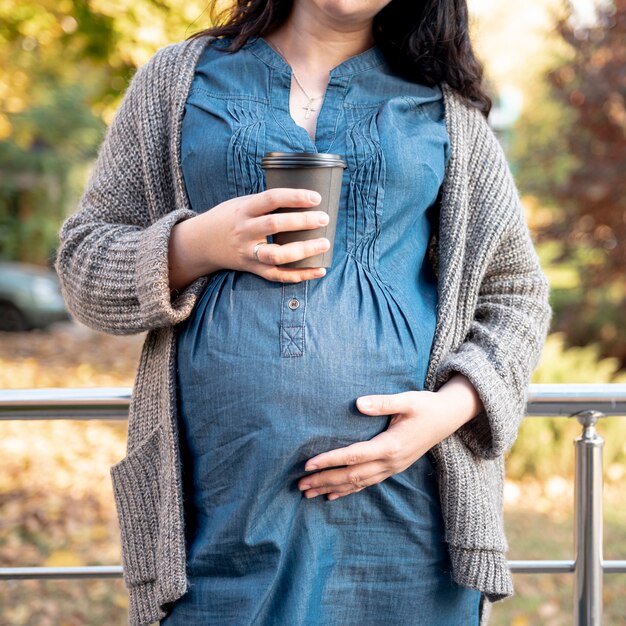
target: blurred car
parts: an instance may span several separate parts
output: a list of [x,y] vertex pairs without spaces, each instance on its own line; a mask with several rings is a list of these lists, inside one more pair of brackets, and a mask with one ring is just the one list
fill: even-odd
[[44,267],[25,263],[13,262],[0,262],[0,331],[23,331],[38,328],[45,328],[54,322],[63,321],[70,319],[61,292],[58,278],[55,272]]

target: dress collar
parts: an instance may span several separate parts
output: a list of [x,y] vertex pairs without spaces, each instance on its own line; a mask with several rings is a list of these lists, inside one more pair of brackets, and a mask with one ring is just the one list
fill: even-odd
[[[385,61],[385,57],[381,49],[376,44],[362,53],[353,56],[331,69],[329,73],[331,77],[339,77],[352,75],[382,65]],[[255,36],[250,38],[244,47],[247,48],[254,54],[268,65],[282,72],[291,73],[292,69],[283,57],[261,36]]]

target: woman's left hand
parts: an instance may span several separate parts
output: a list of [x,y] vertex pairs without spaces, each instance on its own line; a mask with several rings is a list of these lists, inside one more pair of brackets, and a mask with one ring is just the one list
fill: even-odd
[[[362,396],[357,399],[357,408],[366,415],[392,415],[387,429],[367,441],[357,442],[345,447],[325,452],[309,459],[305,465],[305,471],[324,470],[307,475],[298,482],[299,488],[308,499],[326,493],[331,500],[354,493],[405,470],[435,445],[453,433],[464,423],[471,419],[480,405],[476,393],[464,376],[458,374],[437,392],[425,391],[410,391],[394,394]],[[455,411],[454,399],[471,399],[470,409],[457,402]],[[445,386],[449,390],[444,393]]]

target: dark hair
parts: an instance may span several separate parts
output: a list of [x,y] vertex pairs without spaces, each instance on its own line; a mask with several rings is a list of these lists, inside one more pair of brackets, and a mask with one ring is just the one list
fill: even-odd
[[[479,110],[488,118],[493,102],[482,86],[483,65],[475,56],[470,40],[466,0],[393,0],[374,17],[373,36],[393,71],[408,80],[430,86],[445,82],[469,104]],[[214,26],[193,34],[189,38],[207,35],[232,38],[231,45],[219,48],[227,52],[234,52],[240,49],[250,37],[268,35],[287,19],[293,4],[293,0],[234,0],[231,5],[217,13],[215,0],[210,5],[210,17]]]

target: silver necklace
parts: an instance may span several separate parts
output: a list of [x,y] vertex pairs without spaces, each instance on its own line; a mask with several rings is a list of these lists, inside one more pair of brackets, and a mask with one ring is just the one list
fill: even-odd
[[[296,82],[308,100],[307,106],[301,107],[306,110],[305,119],[310,119],[310,112],[316,112],[317,110],[312,108],[311,104],[313,101],[323,97],[322,95],[315,97],[311,98],[302,85],[292,67],[291,70],[292,74],[296,81]],[[289,65],[284,55],[277,44],[273,44],[277,50],[281,55],[287,64]]]

